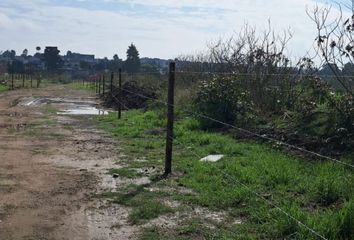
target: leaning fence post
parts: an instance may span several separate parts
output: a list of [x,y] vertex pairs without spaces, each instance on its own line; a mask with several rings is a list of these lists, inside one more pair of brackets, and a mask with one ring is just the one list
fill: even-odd
[[175,62],[171,62],[169,66],[169,74],[168,91],[167,118],[167,125],[166,146],[165,167],[165,171],[164,176],[168,176],[172,171],[172,160],[173,140],[174,136],[173,132],[174,118],[174,95],[175,73]]
[[119,70],[118,88],[118,101],[119,99],[118,106],[118,119],[121,119],[122,103],[122,73],[121,75],[122,70],[120,69]]

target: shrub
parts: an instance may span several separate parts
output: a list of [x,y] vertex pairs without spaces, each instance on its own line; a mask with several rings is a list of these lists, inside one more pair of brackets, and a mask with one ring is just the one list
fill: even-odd
[[[194,101],[194,105],[198,113],[202,114],[214,119],[230,124],[235,124],[241,126],[251,121],[253,117],[252,115],[253,111],[253,104],[249,97],[249,93],[242,88],[239,80],[235,77],[222,77],[218,76],[207,81],[203,81],[200,85],[197,95]],[[222,124],[203,118],[199,118],[202,128],[204,129],[221,128]]]
[[297,120],[298,126],[304,132],[327,139],[327,141],[332,148],[339,149],[348,149],[353,146],[354,140],[354,99],[350,95],[339,92],[332,89],[322,80],[318,78],[311,79],[307,79],[307,81],[302,83],[300,94],[295,106],[295,110],[298,116]]

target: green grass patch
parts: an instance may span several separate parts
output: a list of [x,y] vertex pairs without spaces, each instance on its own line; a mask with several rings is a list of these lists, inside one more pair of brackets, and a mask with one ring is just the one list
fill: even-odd
[[130,207],[133,209],[129,215],[129,222],[134,225],[138,224],[142,224],[151,219],[157,218],[161,215],[171,213],[175,211],[173,209],[163,204],[159,201],[160,197],[168,195],[167,193],[161,192],[151,192],[146,190],[144,186],[130,185],[125,189],[125,193],[121,192],[110,192],[102,194],[100,197],[111,199],[114,203]]
[[128,168],[121,168],[119,169],[111,169],[109,172],[109,174],[117,174],[121,177],[128,178],[132,178],[141,177],[142,175],[141,173],[137,172],[137,170],[136,169]]
[[139,224],[143,223],[147,220],[148,220],[156,218],[161,215],[173,212],[173,209],[158,202],[149,200],[146,200],[139,205],[134,208],[129,216],[129,221],[133,224]]
[[7,91],[9,89],[8,86],[4,85],[1,85],[0,83],[0,93],[3,92]]
[[[352,170],[336,163],[319,161],[297,158],[286,154],[282,151],[273,148],[269,145],[252,142],[239,141],[226,134],[205,132],[198,129],[198,122],[191,118],[181,118],[176,122],[175,131],[176,140],[174,148],[173,168],[175,172],[183,173],[180,178],[158,184],[173,184],[192,189],[195,194],[173,194],[174,198],[188,205],[200,205],[216,211],[221,210],[227,211],[237,219],[241,216],[246,220],[237,229],[237,239],[316,239],[315,236],[296,222],[248,190],[251,189],[278,206],[328,239],[353,239],[354,235],[349,225],[353,222],[354,186],[354,180]],[[165,122],[160,113],[150,111],[146,112],[136,110],[124,112],[122,119],[118,120],[114,114],[97,117],[97,124],[120,140],[130,168],[152,166],[163,167],[165,139],[162,135],[158,136],[149,134],[150,130],[165,127]],[[221,161],[214,163],[199,162],[199,158],[210,154],[224,154],[225,156]],[[228,230],[231,226],[222,226],[217,239],[236,239],[235,235]],[[149,200],[149,193],[140,193],[141,202]],[[134,161],[145,157],[147,162]],[[215,234],[204,238],[212,240]],[[127,204],[131,204],[132,199],[128,199]],[[152,236],[158,234],[153,231]]]

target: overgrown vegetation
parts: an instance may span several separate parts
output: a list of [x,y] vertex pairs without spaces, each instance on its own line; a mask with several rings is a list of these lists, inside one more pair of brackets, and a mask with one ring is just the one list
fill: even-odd
[[[106,195],[117,203],[129,206],[133,208],[130,218],[131,223],[138,224],[145,219],[151,219],[163,214],[173,214],[173,211],[183,211],[183,208],[173,210],[160,206],[159,199],[163,196],[173,201],[178,201],[187,206],[202,206],[214,211],[227,211],[227,216],[222,223],[212,223],[219,229],[215,231],[207,227],[203,234],[186,230],[184,225],[179,225],[171,232],[171,239],[198,239],[201,235],[208,239],[260,239],[317,239],[311,233],[252,193],[249,188],[271,201],[293,216],[329,239],[353,239],[352,226],[353,221],[354,181],[351,170],[332,162],[322,162],[296,158],[274,149],[270,145],[234,139],[233,137],[218,133],[209,133],[201,130],[198,120],[180,115],[176,127],[176,144],[174,154],[174,172],[181,177],[153,183],[147,187],[158,187],[161,191],[153,192],[146,190],[146,186],[130,186],[130,190],[125,193],[113,193]],[[160,131],[153,131],[166,125],[160,112],[133,110],[124,113],[122,119],[118,120],[114,114],[98,117],[98,124],[119,139],[124,152],[127,156],[126,163],[129,168],[153,168],[162,169],[164,152],[164,138]],[[166,239],[166,230],[157,227],[146,230],[141,239]],[[216,163],[203,163],[194,153],[203,157],[210,154],[225,154],[225,158]],[[191,193],[175,192],[166,192],[164,187],[175,188],[181,187],[192,189]],[[136,178],[136,174],[125,174],[126,170],[112,170],[123,173],[121,177]],[[235,224],[235,220],[242,218],[242,224]],[[202,219],[202,227],[208,226]],[[246,184],[247,188],[238,183]]]

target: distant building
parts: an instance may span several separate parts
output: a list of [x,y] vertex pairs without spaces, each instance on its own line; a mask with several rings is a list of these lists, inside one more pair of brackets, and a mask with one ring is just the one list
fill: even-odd
[[98,61],[99,60],[95,59],[95,55],[84,54],[74,53],[68,52],[67,55],[63,56],[62,58],[64,61],[64,66],[65,70],[82,70],[80,69],[84,67],[82,66],[92,66],[98,62]]
[[83,62],[92,63],[96,63],[95,56],[96,55],[83,54],[75,53],[71,53],[69,52],[65,57],[66,60],[73,62]]

